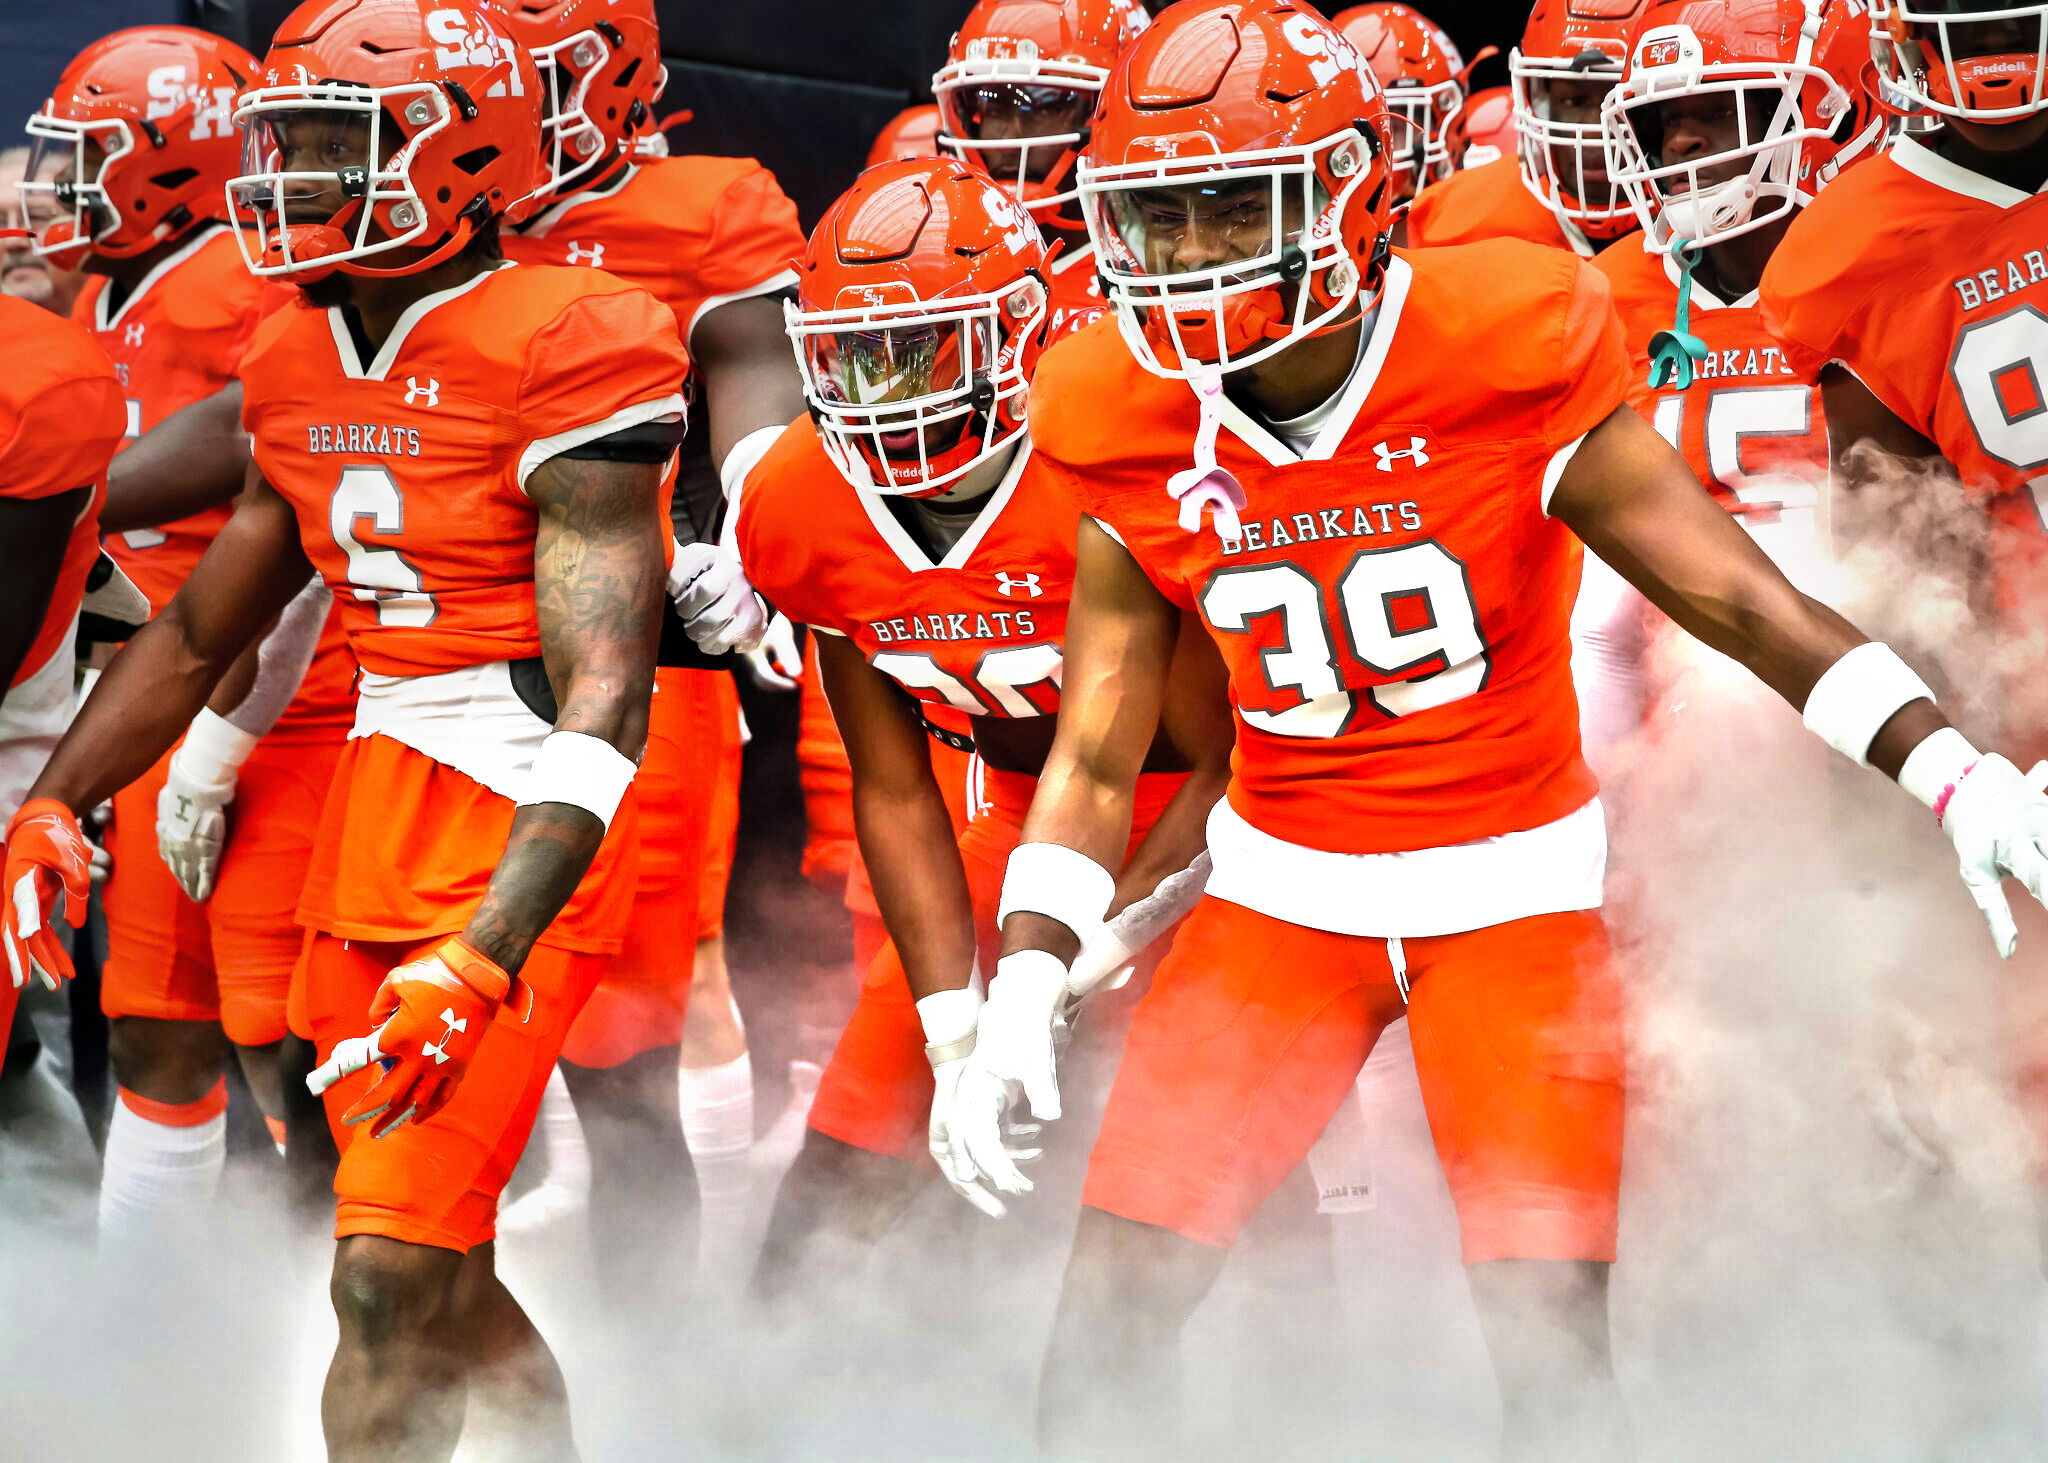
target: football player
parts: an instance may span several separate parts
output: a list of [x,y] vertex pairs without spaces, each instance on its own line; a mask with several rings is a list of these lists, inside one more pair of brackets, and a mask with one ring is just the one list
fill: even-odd
[[[1609,1356],[1605,1277],[1614,1257],[1623,1109],[1620,1005],[1600,911],[1606,834],[1580,751],[1566,634],[1583,541],[1684,628],[1748,666],[1844,754],[1894,776],[1938,814],[2002,951],[2014,941],[2001,880],[2016,871],[2038,899],[2048,888],[2048,803],[2005,758],[1972,750],[1897,656],[1791,586],[1626,399],[1633,364],[1603,276],[1569,252],[1511,240],[1393,255],[1384,105],[1366,62],[1342,35],[1285,0],[1181,0],[1126,55],[1106,90],[1079,185],[1117,317],[1067,339],[1040,362],[1030,405],[1035,454],[1081,504],[1073,622],[1059,730],[1003,888],[1004,948],[945,1127],[973,1173],[1012,1193],[1023,1183],[1001,1146],[1002,1101],[1020,1085],[1038,1114],[1057,1110],[1051,1056],[1071,958],[1102,927],[1141,759],[1183,614],[1198,614],[1229,667],[1237,740],[1230,788],[1209,822],[1210,882],[1140,1004],[1093,1153],[1040,1397],[1040,1423],[1055,1451],[1096,1456],[1172,1435],[1176,1339],[1248,1218],[1316,1139],[1385,1025],[1406,1010],[1430,1124],[1457,1209],[1470,1283],[1501,1383],[1508,1457],[1618,1460],[1631,1450]],[[1199,130],[1216,148],[1190,154],[1179,140]]]
[[1589,258],[1636,226],[1629,204],[1607,177],[1600,108],[1606,95],[1621,74],[1640,13],[1649,0],[1537,0],[1519,45],[1509,55],[1517,156],[1468,168],[1439,184],[1422,189],[1406,219],[1407,243],[1441,246],[1509,236],[1568,249]]
[[[1765,0],[1737,14],[1674,0],[1655,0],[1645,12],[1626,74],[1603,104],[1614,180],[1638,215],[1642,230],[1599,255],[1596,265],[1611,284],[1635,365],[1629,400],[1688,460],[1698,477],[1774,555],[1818,546],[1816,514],[1829,472],[1827,428],[1818,391],[1795,371],[1763,322],[1754,291],[1796,213],[1852,163],[1877,153],[1887,122],[1859,81],[1868,52],[1867,18],[1854,0]],[[1580,656],[1578,683],[1588,752],[1603,752],[1639,725],[1642,710],[1641,659],[1651,618],[1640,597],[1597,561],[1589,566],[1574,634]]]
[[1376,0],[1337,13],[1331,21],[1366,57],[1387,98],[1396,204],[1410,203],[1421,185],[1443,181],[1458,169],[1465,152],[1466,79],[1472,67],[1498,51],[1488,46],[1467,65],[1447,31],[1412,7],[1393,0]]
[[[305,664],[332,605],[310,598],[261,652],[252,652],[168,755],[114,795],[107,844],[114,868],[102,892],[109,946],[101,990],[118,1093],[108,1132],[99,1211],[102,1240],[145,1242],[163,1221],[192,1218],[217,1183],[225,1157],[226,1060],[232,1048],[279,1142],[287,1109],[277,1057],[302,936],[294,915],[324,797],[351,720],[349,685],[354,672],[335,622],[309,676]],[[38,147],[21,190],[25,204],[58,204],[58,216],[37,236],[36,251],[88,274],[73,311],[113,361],[125,395],[129,440],[234,380],[260,317],[289,301],[288,292],[250,276],[225,213],[224,187],[239,167],[240,143],[229,115],[256,62],[231,41],[178,26],[117,31],[76,57],[28,128]],[[230,512],[220,505],[152,528],[120,524],[107,549],[158,611],[167,606]]]
[[[331,1458],[449,1457],[470,1395],[516,1414],[534,1455],[573,1455],[560,1371],[491,1264],[495,1208],[571,1022],[617,947],[633,897],[636,836],[630,785],[645,734],[668,546],[660,485],[679,434],[687,360],[670,311],[649,294],[592,270],[503,265],[497,225],[541,184],[539,76],[489,8],[453,0],[312,0],[288,17],[235,113],[246,155],[230,194],[253,227],[241,240],[251,272],[300,286],[307,306],[272,313],[243,360],[243,414],[256,458],[248,487],[175,598],[116,658],[15,819],[51,836],[8,839],[3,934],[15,943],[44,935],[80,866],[73,814],[139,775],[182,730],[227,668],[316,568],[339,603],[360,675],[354,728],[328,798],[299,914],[309,931],[295,985],[326,1063],[314,1075],[341,1137],[333,1285],[340,1334],[321,1409]],[[68,975],[68,962],[45,942],[28,953],[50,977]]]
[[1075,191],[1075,165],[1087,145],[1089,119],[1109,70],[1124,47],[1150,23],[1137,0],[978,0],[950,41],[946,63],[931,79],[941,121],[936,143],[941,151],[981,167],[1032,214],[1050,244],[1061,245],[1045,266],[1052,291],[1051,326],[1055,333],[1087,323],[1105,309]]
[[[737,691],[724,668],[661,667],[638,789],[642,834],[641,891],[619,957],[583,1011],[564,1048],[564,1074],[590,1148],[592,1220],[599,1264],[615,1294],[659,1309],[696,1262],[695,1247],[676,1236],[693,1228],[701,1185],[705,1251],[728,1255],[748,1215],[753,1079],[744,1032],[727,983],[722,920],[737,816],[741,724]],[[737,484],[803,403],[776,297],[794,283],[789,264],[804,246],[794,207],[769,171],[750,159],[703,156],[636,157],[665,78],[653,0],[515,0],[502,6],[511,34],[532,51],[543,82],[544,207],[504,235],[507,256],[522,263],[590,266],[647,289],[673,310],[708,405],[712,460],[726,482]],[[684,540],[701,555],[717,540],[718,502],[682,488]]]
[[[127,412],[113,368],[82,328],[17,296],[0,296],[0,331],[15,354],[15,367],[0,385],[0,811],[12,819],[71,718],[74,692],[73,636],[88,575],[98,559],[97,514],[107,465],[126,431]],[[28,978],[27,950],[10,940],[6,946],[7,972],[0,984],[0,1062],[18,995]],[[69,838],[61,818],[25,824],[27,840]],[[90,891],[82,879],[64,890],[65,899],[83,905]]]
[[[1024,208],[980,171],[950,159],[913,159],[869,170],[824,216],[801,262],[799,303],[790,316],[812,414],[793,422],[750,479],[739,506],[738,540],[749,579],[790,617],[814,630],[818,666],[851,762],[857,839],[888,934],[811,1105],[806,1143],[781,1188],[755,1283],[765,1299],[789,1295],[819,1234],[875,1239],[933,1176],[924,1156],[946,1154],[945,1095],[973,1044],[982,972],[993,962],[997,888],[1058,716],[1074,518],[1072,503],[1042,479],[1022,411],[1051,310],[1044,241]],[[1131,903],[1189,864],[1200,848],[1202,820],[1221,788],[1229,726],[1219,717],[1174,741],[1148,726],[1118,904]],[[925,748],[932,707],[966,717],[979,758],[985,806],[958,834]],[[1220,666],[1192,641],[1176,682],[1198,707],[1221,695]],[[1002,1203],[942,1162],[941,1170],[978,1209],[999,1215]]]

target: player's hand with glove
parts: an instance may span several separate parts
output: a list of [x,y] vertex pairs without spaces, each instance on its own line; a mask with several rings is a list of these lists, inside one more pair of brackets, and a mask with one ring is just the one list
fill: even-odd
[[226,811],[234,796],[240,768],[260,740],[209,709],[201,709],[169,763],[166,781],[157,801],[157,831],[160,856],[187,897],[204,903],[213,891],[226,839]]
[[2048,904],[2048,795],[2042,791],[2048,767],[2037,767],[2033,776],[2023,776],[2015,765],[1999,754],[1977,754],[1961,734],[1946,728],[1927,738],[1908,758],[1899,783],[1929,803],[1957,852],[1962,879],[1980,910],[2002,957],[2010,958],[2017,946],[2017,929],[2002,883],[2006,877],[2018,879],[2038,901]]
[[794,625],[779,611],[772,616],[761,644],[746,654],[745,661],[749,675],[756,687],[764,691],[789,692],[798,688],[803,672],[804,664]]
[[377,1025],[365,1036],[342,1040],[327,1061],[306,1078],[309,1091],[318,1096],[340,1079],[375,1062],[383,1068],[382,1076],[341,1117],[345,1125],[372,1122],[371,1137],[383,1137],[407,1121],[424,1122],[436,1114],[453,1096],[500,1006],[514,988],[513,978],[458,937],[449,939],[432,952],[394,968],[378,989],[368,1015]]
[[0,934],[12,988],[22,988],[32,973],[52,991],[74,974],[74,966],[53,924],[58,898],[64,899],[64,918],[75,929],[85,924],[93,852],[71,810],[55,799],[37,798],[24,804],[6,826],[3,863],[0,867]]
[[[926,1053],[934,1075],[935,1088],[928,1132],[929,1152],[950,1186],[980,1212],[999,1219],[1007,1209],[966,1162],[953,1140],[951,1123],[960,1081],[976,1043],[977,1018],[984,1005],[980,992],[971,988],[936,992],[917,1001],[917,1008],[926,1036]],[[999,1131],[995,1143],[1010,1168],[1038,1157],[1039,1149],[1010,1146]]]
[[1002,1194],[1022,1194],[1032,1189],[1005,1140],[1005,1121],[1012,1102],[1021,1094],[1033,1117],[1050,1122],[1063,1114],[1055,1069],[1067,1032],[1066,1012],[1069,998],[1066,965],[1046,950],[1026,950],[1002,957],[981,1010],[974,1048],[957,1079],[948,1118],[949,1159],[941,1161],[955,1187],[983,1178]]
[[766,607],[745,576],[737,555],[732,550],[704,543],[676,544],[667,589],[693,643],[707,655],[729,651],[750,652],[759,646],[768,629],[769,617]]

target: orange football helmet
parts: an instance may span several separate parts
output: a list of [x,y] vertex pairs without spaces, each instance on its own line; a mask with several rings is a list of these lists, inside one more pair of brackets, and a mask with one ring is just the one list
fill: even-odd
[[869,170],[825,212],[799,263],[798,301],[784,308],[810,408],[825,449],[850,483],[867,491],[920,497],[936,495],[1021,434],[1030,375],[1045,340],[1049,293],[1045,277],[1047,247],[1038,226],[1019,203],[984,174],[950,157],[895,161]]
[[1460,167],[1477,167],[1505,156],[1514,149],[1516,136],[1511,88],[1498,86],[1471,93],[1468,98],[1463,119],[1467,149],[1460,160]]
[[[1385,93],[1391,130],[1391,153],[1397,199],[1406,200],[1426,183],[1444,179],[1457,169],[1465,150],[1466,77],[1470,70],[1448,33],[1417,10],[1396,0],[1376,0],[1338,13],[1331,22],[1363,53]],[[1498,53],[1489,46],[1472,63]]]
[[[540,153],[540,89],[531,57],[504,32],[501,14],[482,0],[307,0],[284,23],[234,118],[244,128],[242,174],[228,186],[229,200],[254,227],[241,237],[251,272],[309,283],[338,269],[358,276],[416,273],[451,258],[492,219],[521,210],[548,178]],[[331,193],[340,203],[318,221],[295,221],[293,212],[319,211]],[[395,251],[409,251],[390,264],[366,262]]]
[[1909,107],[1977,123],[2002,123],[2030,116],[2048,108],[2048,3],[1998,3],[1994,0],[1870,0],[1871,48],[1879,78]]
[[34,146],[24,180],[17,185],[25,218],[29,197],[45,193],[67,214],[48,225],[34,243],[35,252],[75,270],[88,255],[130,258],[221,214],[222,188],[236,171],[241,147],[231,120],[235,98],[257,69],[254,58],[229,40],[186,27],[152,26],[117,31],[88,47],[68,65],[47,103],[26,124]]
[[978,0],[950,42],[947,63],[933,76],[932,87],[940,112],[939,149],[983,168],[1045,224],[1078,231],[1084,226],[1075,209],[1075,165],[1088,140],[1088,121],[1112,66],[1123,49],[1150,23],[1138,0]]
[[1141,363],[1158,375],[1188,379],[1256,364],[1304,337],[1342,328],[1379,290],[1393,211],[1385,102],[1371,70],[1352,42],[1313,11],[1282,0],[1179,0],[1124,54],[1105,90],[1080,171],[1080,191],[1101,277],[1128,344]]
[[[1746,234],[1802,207],[1846,165],[1877,150],[1886,119],[1860,81],[1868,55],[1866,22],[1859,0],[1654,0],[1645,14],[1626,74],[1602,105],[1613,181],[1624,190],[1653,246],[1709,245]],[[1681,98],[1720,98],[1734,112],[1735,145],[1666,162],[1664,106]]]
[[866,164],[870,168],[888,162],[938,154],[937,137],[940,124],[938,108],[930,103],[906,108],[890,120],[877,135],[871,147]]
[[1538,199],[1591,238],[1614,238],[1635,228],[1634,211],[1608,180],[1598,101],[1621,77],[1640,15],[1650,0],[1537,0],[1520,45],[1510,53],[1509,65],[1522,178]]
[[653,0],[496,0],[513,38],[529,50],[543,85],[543,152],[550,176],[539,195],[558,195],[601,173],[637,143],[653,124],[653,107],[666,83]]

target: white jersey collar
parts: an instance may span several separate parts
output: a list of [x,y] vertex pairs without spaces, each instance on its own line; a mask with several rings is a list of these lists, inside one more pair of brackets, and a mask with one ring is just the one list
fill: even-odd
[[2039,195],[2025,193],[1951,161],[1910,136],[1902,136],[1893,144],[1889,155],[1899,167],[1921,180],[1955,193],[2008,209]]
[[422,297],[406,308],[368,367],[362,364],[343,309],[333,306],[327,312],[339,362],[345,376],[354,379],[383,380],[413,328],[436,308],[475,289],[497,272],[514,266],[508,260],[457,286]]
[[112,293],[112,280],[107,281],[95,297],[93,309],[95,329],[102,332],[114,329],[126,313],[159,281],[189,259],[226,229],[224,224],[203,227],[182,246],[153,265],[129,292],[117,308],[110,310],[109,303]]
[[851,489],[881,539],[909,572],[917,573],[935,569],[962,569],[1000,516],[1016,490],[1033,451],[1028,431],[1016,439],[1012,459],[970,527],[935,563],[892,512],[884,494],[855,488]]

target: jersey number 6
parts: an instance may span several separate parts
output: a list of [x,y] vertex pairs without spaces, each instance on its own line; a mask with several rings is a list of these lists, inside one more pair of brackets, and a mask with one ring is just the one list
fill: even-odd
[[[1397,717],[1462,699],[1485,687],[1491,667],[1465,565],[1434,539],[1386,549],[1360,551],[1336,579],[1336,600],[1351,657],[1388,683],[1367,688],[1364,694],[1384,717]],[[1306,738],[1335,737],[1349,730],[1358,710],[1358,694],[1346,688],[1331,627],[1325,587],[1297,563],[1286,561],[1220,569],[1204,585],[1197,601],[1209,625],[1228,634],[1250,633],[1257,621],[1279,615],[1280,644],[1259,650],[1266,683],[1279,704],[1260,707],[1241,694],[1238,711],[1247,724],[1275,734]]]
[[357,523],[367,519],[372,533],[394,535],[404,532],[404,503],[399,485],[388,470],[380,466],[356,465],[344,467],[330,503],[330,529],[335,542],[347,555],[348,575],[356,600],[376,603],[379,626],[419,628],[432,624],[439,610],[433,596],[424,591],[420,572],[394,549],[368,548],[356,538]]

